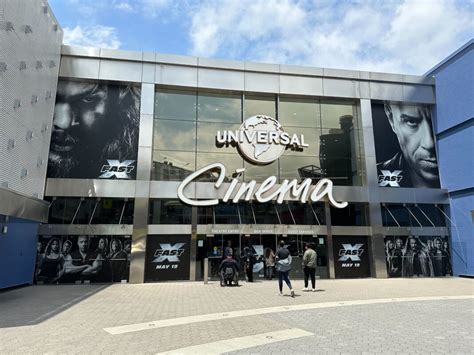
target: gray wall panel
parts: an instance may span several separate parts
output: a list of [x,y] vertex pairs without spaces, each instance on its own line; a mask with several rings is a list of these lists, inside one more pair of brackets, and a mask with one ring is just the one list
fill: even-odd
[[140,109],[140,113],[143,114],[153,115],[154,111],[154,85],[152,84],[144,83],[141,87],[141,96]]
[[198,65],[201,67],[220,68],[225,69],[244,70],[245,64],[244,66],[244,62],[231,60],[216,59],[210,58],[205,58],[199,57],[198,60]]
[[323,94],[323,86],[321,78],[307,77],[300,76],[280,75],[280,93],[283,94],[307,95],[322,96]]
[[157,64],[155,72],[155,84],[172,85],[188,87],[197,87],[197,68],[193,67],[189,67],[173,65]]
[[87,179],[55,179],[47,178],[45,196],[84,197],[128,197],[133,198],[135,195],[135,181],[129,180],[109,180]]
[[245,90],[249,92],[258,92],[279,93],[279,82],[280,80],[279,75],[273,74],[252,73],[246,72],[245,75]]
[[245,70],[250,71],[263,72],[278,73],[281,67],[277,64],[264,63],[248,62],[244,62]]
[[49,224],[39,225],[39,235],[78,235],[82,234],[87,235],[132,235],[133,229],[133,225],[67,225]]
[[235,90],[244,91],[244,72],[226,70],[212,69],[198,68],[198,86],[201,88],[208,88],[230,90]]
[[115,50],[103,48],[101,48],[100,51],[100,57],[102,58],[113,59],[123,60],[134,61],[142,61],[143,57],[143,56],[142,52],[133,51],[119,50]]
[[403,101],[403,84],[396,84],[377,82],[370,82],[370,87],[371,99],[378,100],[401,101]]
[[143,63],[142,70],[142,82],[145,83],[154,83],[155,81],[155,70],[156,66],[155,64],[147,63]]
[[142,76],[142,63],[136,62],[126,62],[122,61],[114,60],[101,59],[100,63],[99,74],[99,80],[109,80],[131,82],[141,82]]
[[140,127],[139,142],[139,146],[152,147],[153,143],[153,114],[141,114],[140,117]]
[[280,65],[280,73],[283,74],[307,75],[316,76],[323,76],[323,70],[322,68],[310,67],[303,66],[287,65]]
[[86,47],[74,46],[66,45],[62,45],[61,48],[61,53],[63,57],[63,58],[68,56],[89,57],[99,57],[100,55],[100,48]]
[[335,79],[323,78],[323,90],[324,96],[335,97],[360,98],[359,86],[359,82],[355,80],[339,79]]
[[75,78],[92,79],[97,80],[99,77],[99,73],[100,59],[90,58],[69,57],[63,56],[61,60],[60,72],[59,73],[60,77],[69,78]]
[[191,234],[191,225],[166,225],[162,224],[164,225],[148,225],[148,229],[147,227],[148,234],[153,235],[160,235],[181,234]]
[[403,84],[403,93],[404,101],[417,103],[421,103],[434,104],[435,102],[435,98],[434,87],[430,86],[420,85],[415,85]]
[[[137,168],[137,172],[136,179],[139,180],[149,180],[151,175],[152,157],[152,149],[149,145],[148,147],[144,146],[140,146],[138,152]],[[144,195],[140,197],[145,197]]]

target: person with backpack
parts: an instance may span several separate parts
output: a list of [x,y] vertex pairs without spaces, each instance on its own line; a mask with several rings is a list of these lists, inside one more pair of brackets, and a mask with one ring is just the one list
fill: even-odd
[[296,296],[292,287],[291,282],[289,278],[289,273],[291,269],[291,265],[292,259],[289,250],[285,246],[284,240],[279,242],[280,247],[277,251],[276,256],[276,270],[278,274],[279,284],[279,295],[282,296],[283,294],[283,279],[289,288],[291,293],[291,297]]
[[317,255],[315,251],[312,247],[312,243],[306,243],[305,247],[305,251],[303,255],[303,260],[302,264],[304,273],[304,287],[301,291],[309,291],[308,284],[308,279],[311,278],[312,291],[314,292],[316,291],[315,286],[315,277],[317,261]]

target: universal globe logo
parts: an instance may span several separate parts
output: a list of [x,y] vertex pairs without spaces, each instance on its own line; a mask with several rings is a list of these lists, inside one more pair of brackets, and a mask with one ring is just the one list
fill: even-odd
[[304,136],[295,134],[291,135],[285,132],[281,124],[275,119],[269,116],[263,115],[257,115],[248,118],[243,122],[238,131],[218,131],[216,138],[217,144],[222,145],[227,144],[236,145],[244,158],[253,163],[262,165],[271,163],[280,157],[284,152],[288,148],[301,150],[309,146],[304,141]]

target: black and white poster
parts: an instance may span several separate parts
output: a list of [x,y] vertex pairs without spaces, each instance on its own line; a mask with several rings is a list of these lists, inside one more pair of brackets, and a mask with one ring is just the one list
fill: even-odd
[[177,280],[189,280],[190,274],[190,235],[149,235],[147,238],[145,274],[145,282]]
[[131,246],[131,236],[108,236],[78,235],[76,236],[39,236],[37,244],[37,258],[35,274],[36,283],[50,283],[115,282],[128,281],[129,277]]
[[58,84],[48,164],[48,178],[89,178],[112,179],[134,179],[136,175],[136,167],[138,147],[140,100],[141,93],[139,88],[131,85],[115,85],[96,82],[81,82],[60,80]]
[[385,236],[385,252],[388,277],[433,277],[448,276],[452,275],[451,256],[449,241],[449,237],[431,236]]
[[366,236],[333,236],[333,245],[335,269],[335,274],[336,278],[359,278],[370,277],[370,267],[368,253],[368,245]]
[[435,148],[435,143],[432,126],[431,111],[430,106],[387,103],[381,104],[372,104],[372,111],[378,178],[378,185],[382,187],[401,187],[440,188],[437,158]]

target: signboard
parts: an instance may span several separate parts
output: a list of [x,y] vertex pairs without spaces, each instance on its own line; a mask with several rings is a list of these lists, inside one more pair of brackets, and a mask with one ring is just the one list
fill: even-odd
[[95,82],[84,82],[60,80],[58,84],[49,155],[47,176],[51,178],[88,178],[111,179],[134,179],[136,174],[136,166],[138,150],[138,142],[140,101],[141,93],[139,88],[132,85],[117,85]]
[[372,113],[378,177],[378,186],[383,187],[402,187],[435,188],[440,188],[437,158],[435,148],[435,143],[432,126],[431,111],[429,106],[387,102],[383,104],[372,104]]
[[129,277],[131,246],[131,236],[122,236],[68,235],[63,236],[39,236],[37,244],[37,253],[35,273],[35,282],[40,283],[72,283],[117,282],[128,281]]
[[385,253],[386,257],[387,273],[389,277],[433,277],[448,276],[452,275],[451,256],[451,251],[449,243],[449,238],[445,236],[385,236]]
[[189,280],[190,274],[190,235],[148,235],[147,240],[145,267],[145,282],[177,280]]
[[370,267],[368,253],[368,238],[365,236],[333,236],[333,246],[335,269],[335,274],[336,278],[359,278],[370,277]]

